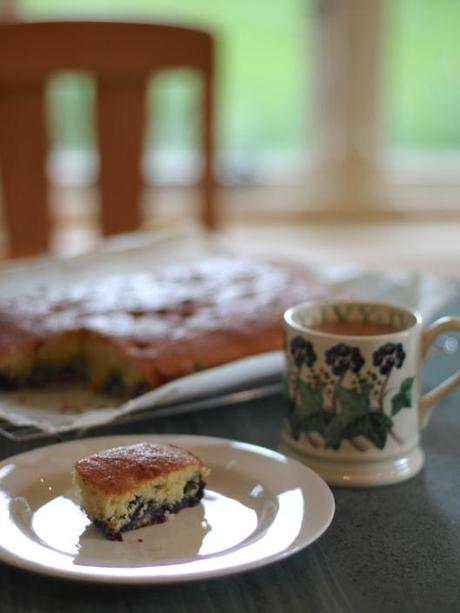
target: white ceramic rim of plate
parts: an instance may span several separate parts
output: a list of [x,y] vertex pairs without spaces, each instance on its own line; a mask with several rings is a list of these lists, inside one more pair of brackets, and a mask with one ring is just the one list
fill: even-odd
[[[0,464],[0,517],[8,517],[11,525],[20,531],[8,510],[13,496],[8,495],[3,488],[1,474],[3,468],[13,466],[8,473],[9,476],[26,465],[34,465],[41,456],[41,461],[49,452],[55,457],[66,457],[70,465],[75,459],[104,448],[141,442],[175,443],[197,453],[197,449],[206,463],[206,447],[216,446],[233,449],[236,455],[243,454],[267,464],[264,471],[265,485],[272,487],[270,466],[282,469],[284,480],[279,486],[286,492],[290,486],[295,485],[295,491],[301,491],[303,510],[308,502],[308,514],[303,511],[298,533],[292,541],[264,555],[256,553],[243,562],[233,563],[231,557],[233,553],[245,547],[250,551],[252,539],[255,545],[269,538],[267,529],[257,538],[248,537],[241,545],[219,554],[208,556],[216,564],[200,565],[201,560],[193,560],[186,562],[190,567],[186,572],[160,572],[170,570],[174,563],[135,567],[97,567],[72,565],[65,553],[52,551],[57,563],[51,565],[40,561],[37,556],[27,557],[13,547],[5,547],[5,538],[0,535],[0,560],[17,567],[44,575],[97,583],[154,584],[185,582],[229,575],[260,567],[285,558],[308,546],[320,537],[330,525],[335,512],[335,501],[329,486],[318,474],[300,462],[270,449],[251,444],[225,438],[182,434],[137,434],[131,435],[101,436],[75,440],[42,447],[6,458]],[[29,540],[33,547],[49,550],[48,545],[40,542],[38,538]],[[21,490],[20,486],[15,496],[20,498]],[[245,468],[251,475],[251,466]]]

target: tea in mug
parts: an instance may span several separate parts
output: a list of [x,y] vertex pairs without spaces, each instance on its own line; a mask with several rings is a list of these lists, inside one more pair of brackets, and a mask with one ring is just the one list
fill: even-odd
[[385,335],[398,332],[400,330],[396,326],[384,323],[367,321],[342,321],[337,320],[333,321],[325,321],[314,324],[310,326],[311,329],[316,331],[335,335],[348,336],[366,336]]

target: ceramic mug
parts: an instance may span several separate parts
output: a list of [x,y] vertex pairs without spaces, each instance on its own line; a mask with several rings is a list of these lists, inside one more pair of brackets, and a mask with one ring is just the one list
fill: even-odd
[[281,449],[286,454],[303,461],[332,485],[353,486],[375,486],[403,481],[417,474],[423,466],[424,456],[420,444],[420,429],[426,425],[430,410],[439,399],[460,383],[460,373],[456,373],[426,395],[420,395],[420,376],[421,366],[429,348],[437,335],[448,330],[460,330],[460,318],[447,317],[438,320],[424,330],[420,314],[396,305],[365,301],[331,301],[301,304],[288,309],[284,314],[286,370],[286,391],[290,407],[283,427]]

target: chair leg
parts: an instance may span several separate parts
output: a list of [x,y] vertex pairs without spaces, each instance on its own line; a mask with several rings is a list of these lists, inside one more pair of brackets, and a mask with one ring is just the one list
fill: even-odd
[[38,82],[31,85],[13,88],[4,92],[0,98],[0,163],[5,221],[9,232],[9,256],[14,257],[26,257],[45,252],[49,249],[52,229],[48,201],[48,189],[45,169],[47,148],[45,128],[45,115],[42,83]]

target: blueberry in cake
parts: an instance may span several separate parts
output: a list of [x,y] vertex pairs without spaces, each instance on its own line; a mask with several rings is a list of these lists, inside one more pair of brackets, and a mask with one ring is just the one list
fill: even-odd
[[110,392],[123,398],[133,397],[170,381],[194,372],[257,354],[282,349],[283,335],[282,315],[285,309],[300,302],[331,297],[331,289],[315,280],[308,272],[294,265],[281,265],[230,256],[216,256],[183,265],[171,265],[154,272],[112,275],[95,282],[80,282],[70,289],[54,290],[47,287],[0,300],[0,389],[16,389],[31,385],[39,386],[71,376],[82,378],[96,391]]
[[123,532],[166,521],[169,515],[178,512],[183,508],[198,505],[204,494],[205,480],[210,471],[195,455],[175,445],[156,443],[140,443],[131,445],[110,448],[81,459],[74,464],[73,479],[79,490],[81,506],[89,518],[104,534],[109,540],[121,540]]

